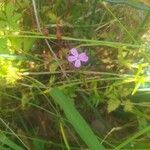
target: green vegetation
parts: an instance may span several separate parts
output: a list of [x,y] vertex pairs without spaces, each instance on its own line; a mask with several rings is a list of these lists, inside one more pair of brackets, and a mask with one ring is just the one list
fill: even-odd
[[[88,149],[92,150],[109,149],[150,149],[150,109],[149,111],[150,103],[150,4],[145,0],[50,0],[4,0],[0,2],[0,89],[0,150],[81,150]],[[77,49],[79,53],[73,62],[68,61],[68,56],[72,56],[71,51],[69,51],[73,48]],[[77,62],[81,63],[81,67],[77,68]],[[83,54],[81,59],[79,54]]]

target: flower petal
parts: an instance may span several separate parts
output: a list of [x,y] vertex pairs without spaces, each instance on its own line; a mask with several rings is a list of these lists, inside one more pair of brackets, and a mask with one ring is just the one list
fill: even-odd
[[81,66],[81,61],[80,60],[76,60],[74,65],[76,68],[80,68]]
[[87,53],[82,53],[80,54],[79,55],[79,60],[85,62],[87,62],[89,58],[88,57],[86,54]]
[[73,56],[78,57],[79,53],[78,55],[78,52],[76,48],[72,48],[70,51],[72,55],[75,55]]
[[68,56],[68,58],[67,58],[69,62],[73,62],[77,60],[77,57],[73,56]]

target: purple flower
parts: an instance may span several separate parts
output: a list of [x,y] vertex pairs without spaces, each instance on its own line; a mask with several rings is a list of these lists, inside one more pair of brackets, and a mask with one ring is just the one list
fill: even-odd
[[68,61],[72,63],[73,63],[76,68],[80,68],[82,63],[83,62],[87,62],[89,58],[88,57],[85,52],[79,53],[78,52],[76,48],[72,48],[70,51],[71,55],[68,56]]

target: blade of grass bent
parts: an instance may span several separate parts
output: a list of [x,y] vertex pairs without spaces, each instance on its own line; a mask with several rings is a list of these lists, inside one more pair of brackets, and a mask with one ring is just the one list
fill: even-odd
[[56,88],[53,88],[50,92],[50,94],[54,100],[63,110],[68,120],[72,125],[76,131],[82,139],[87,145],[90,149],[91,150],[98,150],[105,149],[100,143],[97,138],[96,136],[91,129],[84,119],[77,110],[72,103],[70,98],[69,98],[65,95],[63,93],[60,89]]

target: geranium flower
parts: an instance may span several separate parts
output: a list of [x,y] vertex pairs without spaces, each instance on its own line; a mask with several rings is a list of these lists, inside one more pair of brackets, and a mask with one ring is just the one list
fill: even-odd
[[82,64],[82,62],[87,62],[89,58],[88,57],[85,52],[79,53],[78,52],[76,48],[72,48],[70,51],[71,54],[68,56],[68,61],[72,63],[73,63],[73,64],[76,68],[80,68]]

